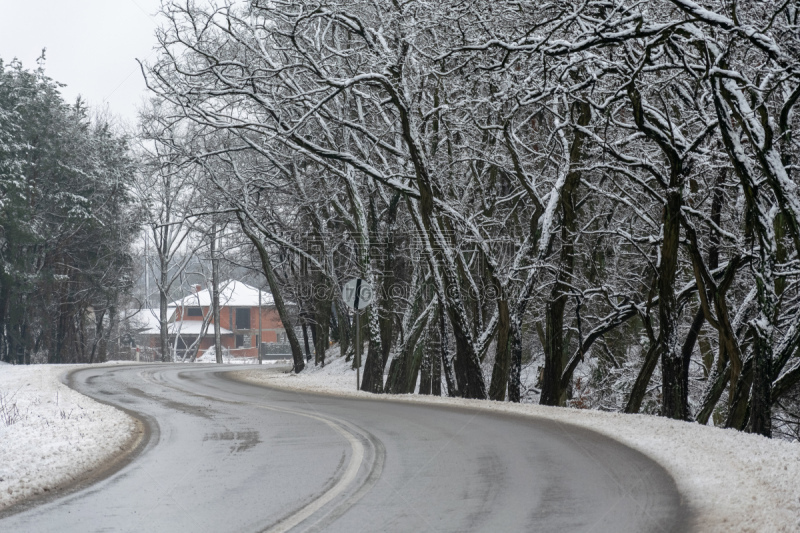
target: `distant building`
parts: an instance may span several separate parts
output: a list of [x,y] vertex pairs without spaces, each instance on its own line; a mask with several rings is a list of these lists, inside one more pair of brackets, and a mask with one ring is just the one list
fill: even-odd
[[[259,343],[265,343],[268,347],[287,343],[286,333],[270,293],[262,291],[236,280],[228,280],[219,284],[220,334],[223,350],[235,357],[257,357]],[[211,290],[197,285],[195,292],[169,305],[168,326],[170,345],[175,347],[177,358],[182,358],[199,340],[197,358],[201,358],[209,348],[213,348],[215,325],[213,321],[211,305]],[[141,327],[135,332],[149,351],[158,349],[160,342],[160,322],[158,309],[142,309],[136,316]],[[267,350],[275,353],[284,350]],[[259,308],[261,320],[259,328]],[[259,306],[259,292],[261,297]]]

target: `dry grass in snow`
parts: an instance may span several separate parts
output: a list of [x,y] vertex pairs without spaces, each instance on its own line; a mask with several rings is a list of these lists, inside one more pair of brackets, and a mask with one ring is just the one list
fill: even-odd
[[0,510],[29,497],[39,495],[69,482],[113,458],[123,450],[137,428],[133,419],[118,409],[96,402],[60,383],[60,375],[80,365],[41,365],[19,366],[0,364],[0,475]]

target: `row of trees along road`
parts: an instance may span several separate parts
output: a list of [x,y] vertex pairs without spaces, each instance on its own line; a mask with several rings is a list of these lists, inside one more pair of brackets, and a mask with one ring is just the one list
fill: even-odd
[[104,361],[120,314],[119,305],[132,283],[131,245],[137,229],[136,210],[130,188],[135,176],[135,167],[129,153],[126,138],[116,133],[102,117],[92,119],[80,99],[73,105],[65,104],[59,92],[60,85],[46,76],[42,66],[34,71],[25,70],[19,62],[5,63],[0,59],[0,361],[27,364],[33,362],[85,362]]
[[[164,143],[184,168],[197,172],[214,200],[216,216],[228,216],[253,243],[276,299],[299,303],[301,319],[313,324],[319,354],[334,336],[346,356],[352,349],[349,321],[337,289],[346,278],[357,275],[378,288],[377,300],[366,313],[367,351],[363,390],[383,392],[436,392],[443,380],[448,395],[516,401],[539,396],[541,403],[654,413],[764,433],[797,434],[800,369],[798,311],[800,208],[796,103],[800,94],[799,10],[794,2],[694,2],[690,0],[515,1],[255,1],[247,2],[164,2],[159,58],[143,68],[149,85],[172,121]],[[302,370],[301,344],[290,337],[297,371]]]

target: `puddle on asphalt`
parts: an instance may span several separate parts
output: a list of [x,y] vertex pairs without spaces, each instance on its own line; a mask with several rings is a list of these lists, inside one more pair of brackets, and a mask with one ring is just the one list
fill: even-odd
[[242,452],[252,448],[257,444],[261,442],[259,432],[254,430],[247,430],[245,431],[227,431],[223,432],[207,433],[204,437],[203,441],[233,441],[234,443],[231,447],[231,451],[235,453]]

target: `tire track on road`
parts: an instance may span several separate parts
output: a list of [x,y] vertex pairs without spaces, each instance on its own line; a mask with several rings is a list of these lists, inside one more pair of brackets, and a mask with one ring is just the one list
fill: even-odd
[[[283,533],[296,529],[304,531],[319,531],[342,515],[367,493],[380,477],[385,459],[385,449],[382,443],[373,435],[350,423],[331,417],[305,411],[278,407],[252,402],[231,400],[199,393],[180,387],[166,379],[162,372],[155,370],[139,373],[142,378],[152,383],[171,388],[176,391],[210,400],[242,405],[309,418],[321,422],[343,437],[350,447],[351,452],[349,461],[346,468],[330,487],[307,503],[292,511],[277,522],[260,531],[260,533]],[[183,372],[176,373],[178,378],[197,383],[199,382],[188,375],[192,372]],[[229,379],[218,372],[210,373],[215,378]],[[338,497],[341,501],[335,502]]]

